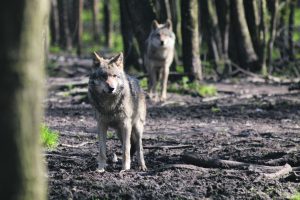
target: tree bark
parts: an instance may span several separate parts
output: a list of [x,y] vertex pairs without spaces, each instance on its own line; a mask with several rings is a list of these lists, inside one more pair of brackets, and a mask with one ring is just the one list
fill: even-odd
[[51,44],[54,45],[58,45],[59,43],[60,38],[59,31],[59,16],[58,9],[57,0],[51,0],[51,5],[50,24],[51,40]]
[[126,3],[127,8],[128,12],[128,15],[130,19],[131,24],[133,24],[132,28],[138,42],[141,55],[143,55],[145,47],[145,42],[148,37],[149,34],[151,29],[151,25],[153,20],[156,19],[155,13],[151,4],[150,0],[127,0]]
[[46,0],[13,0],[2,3],[0,7],[0,23],[1,27],[0,40],[1,44],[0,51],[0,64],[1,68],[0,79],[0,90],[2,97],[0,101],[0,108],[1,112],[0,123],[1,140],[0,141],[0,154],[2,161],[0,167],[0,199],[13,200],[30,200],[37,199],[41,200],[46,199],[46,192],[45,169],[40,142],[40,126],[42,115],[42,102],[44,87],[43,88],[45,47],[48,22],[48,17],[50,2]]
[[75,14],[76,18],[75,20],[77,25],[77,29],[74,31],[78,32],[76,34],[76,43],[77,49],[76,51],[78,56],[80,56],[82,51],[82,42],[81,37],[82,39],[83,26],[81,17],[82,13],[83,5],[83,0],[75,0]]
[[92,3],[92,22],[93,38],[94,42],[98,43],[99,41],[99,30],[98,17],[99,7],[98,3],[99,4],[98,0],[92,0],[91,5]]
[[123,1],[125,0],[119,0],[120,11],[121,27],[121,31],[122,35],[125,61],[125,70],[126,68],[127,72],[132,65],[135,69],[140,71],[142,68],[141,64],[139,61],[139,54],[137,49],[138,49],[136,42],[134,42],[134,35],[132,25],[129,16],[126,4],[127,3]]
[[288,20],[288,48],[289,61],[293,61],[295,60],[294,55],[295,57],[294,48],[293,35],[294,31],[294,27],[295,7],[296,2],[295,0],[291,0],[290,3],[289,22]]
[[237,56],[236,58],[238,62],[243,68],[247,68],[251,70],[252,70],[253,65],[257,60],[258,59],[256,54],[252,43],[250,33],[247,24],[245,16],[243,1],[244,0],[232,0],[230,1],[231,5],[231,20],[232,24],[233,36],[232,40],[236,45],[236,52]]
[[68,14],[69,6],[69,2],[65,0],[58,0],[59,17],[60,29],[60,46],[64,49],[70,51],[72,48],[72,39],[70,31],[69,18],[69,12]]
[[277,24],[278,18],[278,14],[279,0],[274,0],[271,2],[269,2],[270,6],[270,12],[271,14],[269,34],[269,38],[267,46],[267,52],[266,65],[268,68],[269,73],[271,73],[273,72],[272,61],[272,55],[274,43],[276,35]]
[[231,74],[232,70],[230,63],[229,56],[229,43],[230,23],[230,4],[229,0],[225,0],[221,1],[216,1],[216,7],[219,24],[221,34],[223,58],[225,62],[225,66],[223,74],[223,75],[227,76],[225,75]]
[[110,0],[104,0],[103,8],[104,18],[104,26],[105,44],[104,44],[107,48],[111,48],[112,46],[112,27],[111,10],[111,5]]
[[200,47],[199,49],[200,43],[199,39],[198,10],[198,0],[192,0],[188,1],[184,0],[181,0],[181,17],[182,43],[183,63],[185,72],[191,73],[191,79],[198,81],[202,80],[202,73],[200,57]]

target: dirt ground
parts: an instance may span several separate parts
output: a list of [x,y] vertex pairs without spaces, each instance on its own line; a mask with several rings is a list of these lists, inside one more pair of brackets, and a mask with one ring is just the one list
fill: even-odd
[[[116,163],[110,162],[106,172],[100,173],[96,171],[97,163],[98,145],[96,131],[96,123],[93,117],[93,111],[86,97],[86,86],[88,70],[79,63],[75,64],[71,62],[70,67],[65,67],[63,71],[56,69],[56,77],[49,77],[47,83],[49,89],[47,99],[45,103],[45,123],[51,128],[60,132],[60,139],[58,149],[51,151],[44,151],[47,159],[49,182],[49,199],[287,199],[300,190],[300,92],[289,92],[286,85],[258,83],[243,79],[236,83],[228,81],[214,84],[218,90],[218,96],[213,98],[203,98],[169,93],[167,102],[163,104],[154,104],[148,101],[147,121],[144,134],[144,153],[148,171],[142,172],[138,170],[135,158],[132,163],[132,170],[121,173],[121,147],[120,142],[113,134],[109,133],[107,145],[109,158],[115,153],[119,159]],[[233,161],[248,163],[242,167],[227,165],[218,165],[218,160]],[[212,162],[204,162],[200,159],[192,160],[186,159],[186,155],[195,155],[199,157],[209,158]],[[274,168],[270,167],[271,173],[266,166],[285,166]],[[291,170],[284,174],[286,167]],[[88,59],[79,62],[89,63]]]

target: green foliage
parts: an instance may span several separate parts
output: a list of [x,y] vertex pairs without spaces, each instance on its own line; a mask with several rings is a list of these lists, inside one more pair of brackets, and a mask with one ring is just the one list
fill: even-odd
[[184,76],[179,83],[174,83],[169,85],[168,90],[169,92],[180,93],[180,94],[185,93],[192,94],[196,94],[202,97],[206,97],[213,96],[217,95],[217,89],[212,85],[206,85],[200,84],[197,82],[190,82],[188,77]]
[[184,67],[180,65],[181,66],[176,66],[176,72],[183,74],[184,72]]
[[140,87],[145,90],[148,88],[148,79],[145,77],[139,81]]
[[41,129],[40,127],[42,143],[44,147],[50,150],[52,150],[56,148],[58,144],[59,134],[57,131],[54,131],[49,128],[44,124],[42,124]]
[[293,195],[290,199],[291,200],[300,200],[300,193],[298,191],[297,193]]
[[107,131],[107,139],[116,139],[116,137],[114,133],[115,132],[109,131]]
[[57,45],[52,45],[54,46],[50,46],[49,51],[51,53],[58,53],[62,52],[62,49]]
[[212,107],[211,110],[213,113],[217,113],[221,112],[221,109],[218,107]]
[[120,33],[113,32],[112,35],[113,46],[112,47],[112,52],[119,52],[123,51],[123,44],[122,37]]

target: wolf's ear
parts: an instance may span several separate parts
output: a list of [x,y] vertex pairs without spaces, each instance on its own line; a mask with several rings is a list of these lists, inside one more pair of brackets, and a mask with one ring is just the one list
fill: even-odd
[[158,20],[153,20],[152,23],[152,30],[156,30],[158,28],[159,24],[157,21]]
[[172,23],[170,19],[166,19],[168,20],[166,21],[165,25],[168,29],[172,30]]
[[95,64],[96,63],[101,64],[102,63],[106,60],[100,56],[95,52],[93,52],[94,56],[93,60]]
[[110,63],[114,63],[119,67],[123,68],[123,62],[124,58],[123,57],[123,53],[122,52],[120,53],[111,59],[110,59],[109,63],[112,64]]

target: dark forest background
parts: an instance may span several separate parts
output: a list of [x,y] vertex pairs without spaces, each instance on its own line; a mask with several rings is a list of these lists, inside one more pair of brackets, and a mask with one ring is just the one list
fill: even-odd
[[[56,0],[51,0],[50,31],[51,38],[49,51],[53,54],[76,55],[83,57],[90,57],[92,51],[100,51],[103,55],[124,51],[125,55],[125,63],[127,70],[138,74],[145,71],[143,66],[142,57],[144,43],[150,31],[152,19],[156,19],[163,24],[167,19],[171,19],[176,37],[176,52],[174,61],[171,68],[172,73],[184,74],[196,79],[211,78],[218,80],[240,74],[255,73],[265,75],[296,77],[300,76],[299,62],[300,54],[299,50],[300,40],[300,2],[295,0],[224,0],[220,1],[212,0],[193,0],[189,1],[169,0],[68,0],[61,1]],[[203,76],[197,77],[193,76],[194,67],[198,68],[202,67]],[[201,61],[195,62],[190,62],[195,59]]]

